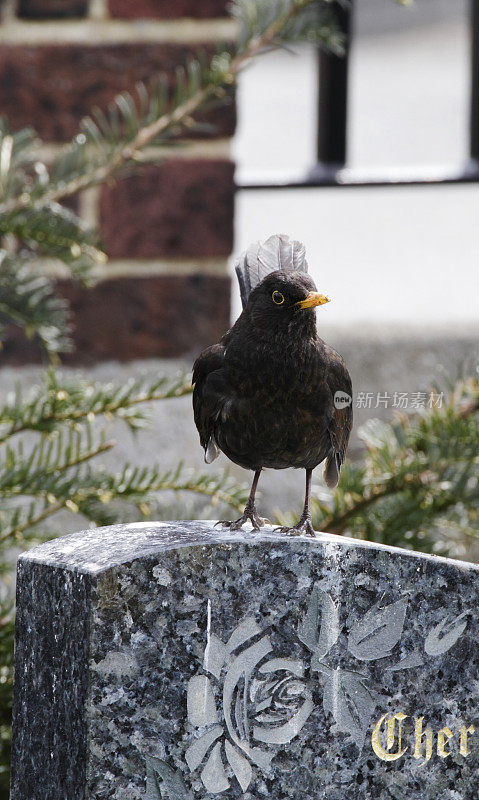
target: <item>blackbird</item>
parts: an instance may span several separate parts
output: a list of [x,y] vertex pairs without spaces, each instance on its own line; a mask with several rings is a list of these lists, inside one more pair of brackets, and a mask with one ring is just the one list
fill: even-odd
[[266,522],[258,516],[255,505],[255,494],[261,472],[264,468],[283,469],[291,467],[306,469],[306,488],[304,508],[298,524],[291,528],[279,528],[284,533],[314,535],[310,509],[312,470],[325,459],[324,478],[329,488],[337,485],[352,425],[352,389],[350,377],[341,356],[317,335],[315,307],[328,302],[329,298],[319,293],[307,270],[304,245],[283,235],[275,235],[265,242],[252,245],[238,260],[236,266],[243,306],[243,311],[236,322],[220,341],[204,350],[195,362],[193,369],[193,397],[194,417],[207,463],[213,461],[221,451],[233,462],[255,473],[249,498],[242,516],[237,521],[220,523],[236,531],[248,520],[256,530]]

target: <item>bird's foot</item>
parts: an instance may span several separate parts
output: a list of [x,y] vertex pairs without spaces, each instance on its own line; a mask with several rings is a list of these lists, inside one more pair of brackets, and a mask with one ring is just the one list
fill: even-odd
[[315,532],[313,527],[312,522],[310,517],[306,517],[300,519],[296,526],[290,527],[284,526],[275,528],[273,532],[279,532],[291,536],[307,535],[315,537]]
[[230,521],[223,520],[216,523],[216,525],[220,525],[224,528],[228,528],[233,531],[240,530],[247,521],[251,522],[253,529],[258,530],[266,524],[271,524],[269,520],[259,517],[254,506],[249,508],[247,506],[242,516],[238,520]]

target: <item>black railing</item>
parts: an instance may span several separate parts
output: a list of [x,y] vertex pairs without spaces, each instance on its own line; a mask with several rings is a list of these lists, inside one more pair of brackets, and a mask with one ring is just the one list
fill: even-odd
[[471,71],[469,117],[469,159],[455,169],[435,167],[395,168],[380,171],[347,168],[347,124],[349,55],[352,33],[353,0],[346,7],[338,4],[337,17],[346,38],[345,54],[341,57],[319,50],[317,153],[318,160],[306,174],[298,176],[296,180],[267,179],[261,182],[245,182],[238,187],[247,189],[328,187],[407,186],[411,185],[450,184],[479,182],[479,0],[470,0],[470,67]]
[[351,38],[351,6],[346,7],[340,6],[337,10],[336,16],[345,41],[345,51],[343,56],[338,56],[322,49],[319,50],[318,59],[319,76],[318,81],[318,118],[317,151],[318,163],[334,168],[340,168],[346,163],[347,143],[348,78],[349,68],[349,54]]
[[470,108],[470,159],[476,162],[476,169],[479,163],[479,0],[470,0],[471,6],[470,16],[471,36],[471,85]]

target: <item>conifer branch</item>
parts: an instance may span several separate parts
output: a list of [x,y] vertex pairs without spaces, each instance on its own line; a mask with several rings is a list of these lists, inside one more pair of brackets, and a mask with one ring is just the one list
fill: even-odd
[[90,443],[85,447],[82,432],[74,434],[70,430],[67,444],[61,431],[57,431],[56,437],[43,436],[28,455],[24,455],[22,442],[18,448],[7,448],[4,459],[0,463],[0,494],[5,498],[14,496],[55,498],[64,494],[72,494],[70,484],[78,475],[78,471],[71,477],[67,477],[68,470],[77,468],[113,447],[111,442],[101,441],[93,447]]
[[23,535],[27,530],[31,530],[45,520],[63,510],[66,506],[66,500],[62,500],[45,506],[41,512],[35,513],[33,512],[25,516],[22,522],[19,522],[22,515],[16,510],[10,514],[11,520],[2,527],[2,533],[0,537],[0,543],[3,544],[10,542],[18,544],[24,539]]
[[131,380],[120,386],[109,384],[99,384],[80,379],[62,380],[54,370],[50,369],[46,375],[43,383],[29,392],[25,398],[19,389],[10,402],[0,408],[0,444],[4,443],[13,436],[26,431],[47,432],[54,430],[61,423],[75,425],[86,420],[91,423],[97,418],[104,417],[110,419],[116,415],[133,430],[144,427],[148,421],[148,416],[140,406],[165,399],[178,398],[192,392],[191,383],[182,376],[171,378],[162,377],[149,384],[142,380]]
[[[247,499],[248,491],[246,487],[238,485],[226,475],[215,476],[185,472],[181,464],[174,470],[161,471],[158,465],[147,468],[133,467],[127,464],[120,473],[113,475],[105,470],[76,470],[71,474],[63,472],[61,478],[52,471],[44,477],[45,497],[40,493],[39,499],[44,501],[40,505],[32,503],[26,513],[21,509],[13,509],[0,515],[2,531],[0,543],[5,543],[10,540],[18,541],[27,531],[34,535],[34,530],[39,523],[65,509],[82,516],[100,525],[111,524],[121,518],[121,509],[114,504],[119,500],[123,506],[134,505],[144,518],[151,516],[151,507],[157,505],[159,492],[190,493],[207,497],[214,506],[220,502],[241,512]],[[85,454],[83,459],[65,466],[65,470],[87,462],[108,449],[107,445]],[[30,477],[23,494],[34,495],[38,487],[39,474]],[[6,495],[20,494],[14,489]],[[0,492],[4,493],[4,487],[0,487]]]
[[66,352],[69,348],[68,323],[69,316],[67,303],[52,292],[49,280],[35,273],[28,258],[10,256],[0,251],[0,351],[2,338],[10,325],[15,324],[24,328],[29,339],[36,333],[49,353]]
[[[106,422],[114,418],[122,419],[133,431],[144,425],[147,418],[141,406],[161,399],[176,398],[191,392],[191,386],[183,377],[161,378],[149,385],[141,381],[133,380],[122,386],[94,384],[83,380],[61,380],[54,370],[50,369],[42,386],[36,388],[24,398],[19,389],[9,404],[0,410],[1,445],[0,454],[0,495],[6,502],[0,512],[1,543],[34,535],[34,530],[39,524],[63,509],[82,515],[97,524],[110,524],[122,517],[121,506],[133,505],[144,515],[148,515],[150,506],[158,504],[159,494],[166,491],[194,493],[209,498],[212,503],[224,503],[238,510],[246,502],[247,491],[226,476],[195,475],[184,471],[181,465],[165,471],[158,466],[140,468],[127,465],[116,475],[103,468],[92,469],[91,462],[112,448],[102,429],[95,434],[95,423],[102,418]],[[39,435],[38,441],[26,449],[22,436],[14,447],[7,443],[11,438],[26,431]],[[17,498],[22,500],[21,506],[9,506]],[[24,502],[27,497],[33,498],[27,507]]]
[[190,61],[186,68],[177,71],[175,98],[169,100],[167,78],[156,79],[149,87],[139,83],[135,99],[126,91],[116,98],[106,115],[97,109],[83,121],[81,134],[75,138],[57,162],[52,164],[48,178],[42,173],[29,187],[28,191],[9,192],[5,200],[0,203],[0,215],[16,215],[26,208],[41,210],[95,184],[103,183],[118,173],[124,166],[135,162],[148,146],[159,143],[194,125],[193,118],[211,99],[221,103],[228,98],[243,66],[264,51],[287,42],[306,40],[320,42],[338,51],[342,47],[329,0],[236,0],[232,4],[232,13],[242,26],[237,46],[233,46],[214,56],[206,66],[199,61]]

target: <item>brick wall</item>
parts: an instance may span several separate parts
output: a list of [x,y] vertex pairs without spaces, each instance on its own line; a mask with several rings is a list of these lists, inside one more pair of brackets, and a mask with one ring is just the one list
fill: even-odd
[[[79,212],[91,223],[97,224],[109,259],[95,288],[86,291],[61,279],[59,285],[72,304],[76,353],[64,361],[90,362],[109,358],[179,357],[214,342],[228,328],[230,315],[227,259],[232,249],[233,229],[234,170],[229,155],[229,141],[235,129],[235,107],[231,105],[208,115],[209,132],[183,142],[181,149],[170,150],[158,167],[149,165],[133,176],[84,193],[78,200]],[[0,30],[0,109],[15,129],[32,124],[49,148],[56,148],[77,132],[80,119],[96,105],[104,108],[115,95],[162,70],[172,77],[176,66],[198,51],[213,51],[217,43],[234,35],[233,23],[226,16],[227,0],[3,0]],[[39,356],[34,347],[13,330],[2,353],[2,363],[25,363]]]

